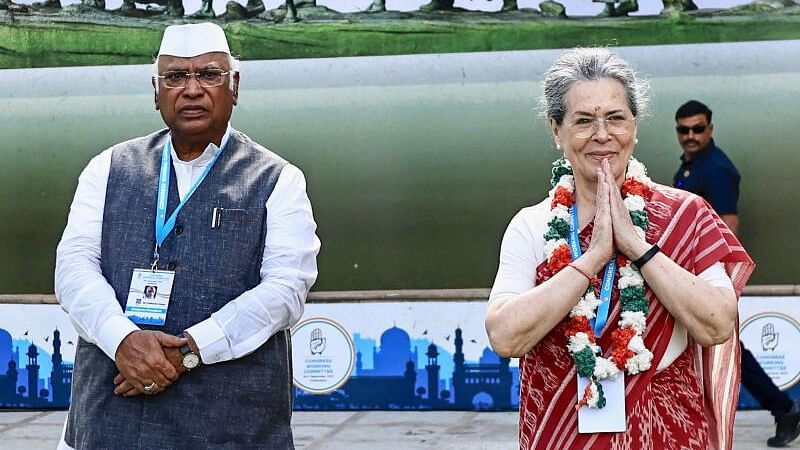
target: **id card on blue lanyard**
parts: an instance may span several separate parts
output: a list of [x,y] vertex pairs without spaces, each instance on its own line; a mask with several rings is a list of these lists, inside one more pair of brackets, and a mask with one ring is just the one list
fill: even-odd
[[129,290],[125,311],[125,315],[136,324],[161,326],[165,324],[174,278],[174,271],[169,271],[146,269],[134,269]]
[[[614,379],[604,379],[599,381],[602,387],[604,395],[607,401],[604,408],[599,409],[584,407],[578,409],[578,433],[623,432],[627,429],[625,406],[625,392],[624,373],[620,372]],[[612,255],[611,259],[604,268],[600,296],[600,305],[598,306],[595,319],[590,320],[590,325],[594,327],[595,336],[599,336],[607,324],[611,296],[616,270],[616,255]],[[578,232],[578,224],[577,203],[570,208],[571,218],[568,243],[574,261],[582,255]],[[587,386],[589,379],[577,375],[577,396],[580,401]]]
[[211,170],[227,145],[230,132],[229,127],[224,136],[222,144],[203,172],[167,219],[166,213],[172,164],[171,157],[171,134],[168,134],[162,149],[161,165],[159,174],[155,224],[155,245],[152,264],[149,269],[141,268],[133,270],[125,312],[126,316],[135,323],[161,326],[165,324],[175,273],[169,270],[159,270],[158,265],[160,247],[175,227],[179,212]]

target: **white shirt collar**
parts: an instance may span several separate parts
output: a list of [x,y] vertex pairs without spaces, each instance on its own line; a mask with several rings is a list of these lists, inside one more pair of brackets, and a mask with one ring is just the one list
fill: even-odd
[[[175,151],[174,142],[171,142],[171,158],[174,165],[189,167],[204,167],[211,161],[219,149],[213,142],[209,143],[205,150],[199,157],[189,161],[184,161],[179,159]],[[222,138],[221,143],[223,149],[229,139],[232,129],[229,122]]]

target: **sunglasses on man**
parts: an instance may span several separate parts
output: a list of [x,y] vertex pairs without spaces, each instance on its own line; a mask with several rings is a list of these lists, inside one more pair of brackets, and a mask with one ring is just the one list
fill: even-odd
[[695,134],[700,134],[704,132],[708,126],[706,125],[697,125],[690,127],[680,125],[675,127],[679,134],[686,135],[691,131]]

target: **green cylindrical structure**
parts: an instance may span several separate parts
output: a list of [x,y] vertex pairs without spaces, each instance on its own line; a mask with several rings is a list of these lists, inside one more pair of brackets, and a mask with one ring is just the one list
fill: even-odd
[[[232,125],[299,166],[305,172],[322,243],[317,290],[487,287],[493,282],[501,237],[507,223],[520,207],[540,201],[547,193],[550,164],[557,156],[544,121],[535,114],[542,72],[560,50],[529,51],[243,62],[240,104],[235,110]],[[795,104],[800,95],[800,40],[618,48],[619,53],[649,76],[654,104],[651,115],[641,122],[635,155],[649,167],[652,179],[669,185],[681,152],[674,132],[674,109],[692,97],[714,109],[715,139],[742,172],[740,207],[742,240],[758,264],[752,284],[791,284],[799,281],[794,256],[800,252],[800,244],[790,234],[800,223],[794,195],[798,187],[794,172],[800,169],[800,135]],[[116,142],[144,134],[163,126],[153,103],[150,66],[101,66],[70,68],[2,70],[0,74],[0,187],[0,293],[51,293],[55,251],[80,171],[91,157]]]

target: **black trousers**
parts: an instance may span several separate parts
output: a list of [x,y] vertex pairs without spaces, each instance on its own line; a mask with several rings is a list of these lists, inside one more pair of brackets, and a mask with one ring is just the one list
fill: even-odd
[[779,390],[768,375],[764,371],[752,354],[740,341],[740,346],[742,351],[741,364],[742,371],[741,382],[760,404],[763,408],[769,410],[773,416],[779,416],[789,411],[792,406],[792,401],[788,395],[784,392]]

